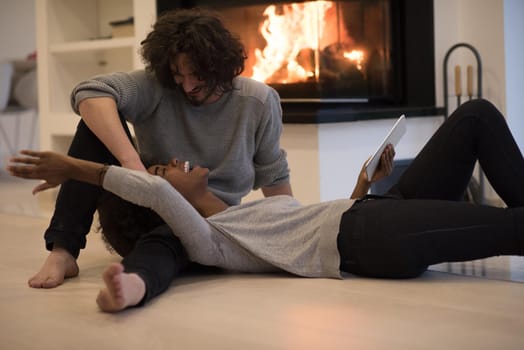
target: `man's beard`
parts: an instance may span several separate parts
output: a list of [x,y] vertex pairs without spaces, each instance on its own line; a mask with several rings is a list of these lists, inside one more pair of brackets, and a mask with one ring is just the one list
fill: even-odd
[[214,92],[211,90],[204,87],[201,88],[201,91],[206,91],[206,95],[202,98],[197,98],[199,97],[186,93],[180,86],[180,88],[190,104],[194,106],[199,106],[204,104],[211,96]]

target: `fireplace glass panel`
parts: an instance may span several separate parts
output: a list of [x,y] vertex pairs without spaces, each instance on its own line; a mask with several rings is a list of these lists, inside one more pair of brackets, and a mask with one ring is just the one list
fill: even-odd
[[391,8],[388,0],[328,1],[279,2],[250,5],[216,5],[213,8],[221,14],[228,28],[240,37],[246,48],[248,57],[243,75],[262,81],[276,88],[284,101],[296,102],[312,100],[331,101],[366,102],[370,100],[389,100],[393,93],[393,81]]

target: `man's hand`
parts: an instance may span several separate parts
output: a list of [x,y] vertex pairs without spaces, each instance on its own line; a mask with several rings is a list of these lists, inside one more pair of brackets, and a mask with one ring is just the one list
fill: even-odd
[[138,153],[137,156],[133,159],[125,160],[121,161],[121,165],[122,167],[134,170],[145,171],[143,172],[147,171],[147,170],[138,156]]
[[163,177],[204,217],[208,217],[227,209],[228,205],[212,193],[208,188],[208,181],[209,169],[201,167],[197,165],[192,168],[186,168],[184,162],[180,162],[175,158],[167,165],[156,165],[148,168],[148,173]]
[[58,186],[69,179],[69,172],[72,166],[70,157],[52,152],[43,152],[23,150],[19,153],[26,156],[17,156],[10,159],[11,165],[8,165],[7,169],[11,175],[22,178],[29,179],[41,179],[46,182],[37,186],[32,190],[33,194]]
[[191,169],[184,169],[184,162],[180,161],[175,158],[173,158],[168,165],[156,165],[152,166],[147,169],[150,174],[160,176],[164,178],[184,197],[190,202],[198,201],[202,197],[205,195],[208,190],[208,179],[209,169],[196,166]]

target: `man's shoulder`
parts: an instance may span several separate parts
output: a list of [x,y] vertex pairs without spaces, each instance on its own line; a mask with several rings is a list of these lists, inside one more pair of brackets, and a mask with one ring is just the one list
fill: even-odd
[[154,74],[154,73],[142,69],[140,70],[136,70],[128,73],[129,77],[133,79],[139,84],[147,84],[152,86],[156,86],[160,87],[160,83]]
[[91,83],[94,81],[105,83],[112,85],[124,85],[145,86],[149,88],[153,88],[155,86],[160,86],[157,78],[151,73],[144,70],[136,70],[128,72],[122,72],[118,71],[106,74],[99,75],[95,76],[90,80],[85,81],[84,83]]
[[235,78],[233,83],[234,91],[238,96],[245,97],[251,97],[256,99],[263,103],[265,103],[270,96],[275,96],[276,92],[273,88],[266,84],[250,78],[240,76]]

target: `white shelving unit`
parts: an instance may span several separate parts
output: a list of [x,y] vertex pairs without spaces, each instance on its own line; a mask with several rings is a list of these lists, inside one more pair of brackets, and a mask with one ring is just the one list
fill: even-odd
[[[36,16],[38,66],[39,114],[40,120],[40,148],[61,151],[66,151],[79,119],[72,111],[70,105],[70,94],[74,86],[81,81],[96,75],[119,71],[129,71],[143,67],[139,54],[140,42],[145,38],[156,18],[156,0],[35,0]],[[111,38],[111,29],[109,22],[126,19],[134,16],[134,35],[129,37]]]

